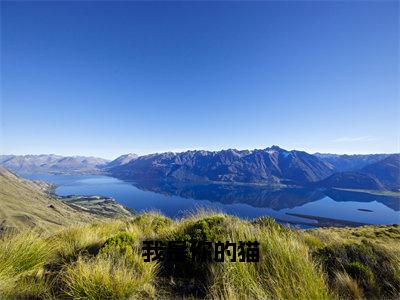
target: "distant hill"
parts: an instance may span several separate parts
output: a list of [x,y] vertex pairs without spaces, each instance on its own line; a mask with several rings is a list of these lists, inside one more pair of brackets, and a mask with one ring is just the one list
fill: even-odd
[[136,154],[131,153],[123,155],[122,155],[108,163],[102,168],[107,169],[118,167],[126,164],[139,157],[138,156],[137,154]]
[[400,154],[393,154],[382,160],[372,164],[368,165],[361,169],[361,171],[372,176],[374,176],[380,180],[384,186],[390,189],[395,189],[400,190]]
[[384,186],[376,177],[360,172],[352,172],[342,172],[336,173],[318,183],[319,186],[329,188],[359,189],[382,190],[386,189]]
[[238,150],[232,149],[213,152],[209,151],[190,151],[179,153],[170,153],[153,154],[139,157],[126,164],[110,169],[110,173],[114,176],[125,178],[156,179],[173,179],[185,181],[212,181],[274,184],[298,184],[318,181],[327,177],[333,173],[332,167],[317,157],[302,151],[288,151],[275,146],[261,150]]
[[364,167],[368,165],[379,161],[387,157],[391,154],[377,154],[357,155],[359,154],[352,155],[324,154],[320,153],[316,153],[313,155],[323,160],[333,166],[334,170],[338,172],[350,171],[354,171],[359,170]]
[[359,189],[378,190],[385,190],[400,191],[400,154],[392,154],[377,162],[368,165],[362,168],[358,171],[338,172],[323,180],[317,183],[318,186],[333,188]]
[[0,166],[0,233],[5,230],[35,227],[45,231],[50,231],[68,225],[83,223],[88,221],[92,221],[97,219],[94,215],[80,211],[74,209],[44,192],[41,186],[34,182],[22,179],[4,168]]
[[101,158],[80,156],[61,156],[52,154],[48,155],[42,154],[44,155],[0,155],[0,164],[8,169],[20,174],[25,173],[61,173],[78,174],[89,173],[91,174],[101,172],[101,168],[105,166],[109,161]]

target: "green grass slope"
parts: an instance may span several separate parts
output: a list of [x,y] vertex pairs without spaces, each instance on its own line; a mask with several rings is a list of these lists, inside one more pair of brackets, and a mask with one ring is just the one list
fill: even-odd
[[[400,231],[399,226],[368,226],[357,228],[333,228],[309,230],[290,229],[277,224],[271,218],[262,218],[250,221],[219,213],[198,212],[183,219],[174,221],[156,213],[141,214],[129,219],[117,220],[70,227],[51,234],[46,233],[40,234],[30,231],[4,235],[0,241],[0,298],[133,299],[145,299],[149,298],[168,299],[196,298],[203,299],[281,299],[398,298],[400,290],[400,251],[399,247]],[[260,244],[260,263],[225,262],[221,263],[195,263],[143,262],[141,255],[142,240],[187,240],[193,239],[214,241],[242,241],[257,240]]]
[[19,230],[29,228],[35,228],[46,231],[50,231],[70,225],[92,221],[98,219],[94,215],[76,210],[45,193],[38,185],[31,181],[22,179],[4,168],[0,166],[0,233],[9,230]]

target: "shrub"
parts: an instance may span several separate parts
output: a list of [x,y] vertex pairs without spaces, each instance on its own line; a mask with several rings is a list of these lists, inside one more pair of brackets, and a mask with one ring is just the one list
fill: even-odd
[[124,254],[128,252],[132,252],[134,243],[135,243],[135,238],[131,235],[125,232],[122,232],[113,237],[107,239],[103,246],[101,247],[99,252],[100,254],[104,254],[112,252],[116,252]]
[[271,229],[276,230],[284,232],[288,232],[290,229],[287,227],[277,223],[274,218],[270,217],[260,217],[250,222],[253,224],[262,227],[260,228]]
[[[366,297],[377,297],[379,296],[392,297],[396,295],[400,292],[400,266],[399,259],[394,253],[389,250],[366,241],[359,243],[349,243],[328,245],[315,251],[313,255],[323,266],[332,284],[337,273],[347,273],[352,279],[356,280]],[[379,284],[375,281],[379,278]]]
[[222,216],[209,216],[211,217],[206,217],[186,226],[184,229],[183,233],[179,238],[189,241],[191,240],[200,241],[215,241],[223,239],[223,234],[224,230],[223,225],[223,221],[226,219]]
[[368,266],[365,265],[357,261],[355,261],[346,266],[346,270],[349,275],[353,278],[360,282],[362,286],[366,286],[370,288],[371,287],[375,285],[375,280],[374,275]]
[[166,283],[170,278],[174,278],[173,283],[167,282],[167,289],[172,290],[174,294],[184,297],[191,295],[198,297],[204,297],[207,287],[210,282],[210,278],[209,267],[212,262],[199,260],[192,260],[192,253],[190,248],[196,240],[201,242],[205,241],[214,242],[220,240],[225,241],[225,216],[221,215],[206,215],[203,211],[179,222],[178,220],[171,230],[164,231],[157,237],[166,243],[169,241],[178,241],[186,243],[186,254],[179,262],[171,259],[170,253],[166,252],[166,259],[161,263],[160,275]]
[[151,213],[145,213],[138,216],[132,221],[133,224],[138,226],[140,229],[143,235],[148,237],[149,238],[154,237],[158,234],[159,234],[164,230],[166,230],[169,226],[173,224],[172,220],[158,213],[154,212],[149,212]]

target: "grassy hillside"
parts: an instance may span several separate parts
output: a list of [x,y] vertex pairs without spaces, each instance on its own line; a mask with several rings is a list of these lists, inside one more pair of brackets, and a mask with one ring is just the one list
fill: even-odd
[[5,231],[12,231],[30,228],[35,228],[39,230],[51,232],[57,229],[76,224],[80,224],[108,218],[123,217],[128,217],[133,216],[131,212],[111,198],[100,196],[69,196],[60,198],[46,192],[53,186],[45,182],[39,182],[27,180],[21,178],[0,166],[0,235]]
[[[9,297],[99,299],[188,298],[237,299],[251,298],[256,299],[276,298],[283,299],[376,298],[397,298],[400,291],[400,228],[396,226],[367,226],[359,228],[331,228],[301,231],[280,226],[271,219],[263,218],[247,221],[219,213],[199,212],[184,219],[174,221],[156,213],[141,214],[130,219],[104,222],[66,228],[52,234],[39,234],[31,231],[5,236],[0,240],[0,293],[4,299]],[[260,263],[225,262],[221,263],[171,263],[167,260],[161,263],[144,262],[141,253],[141,242],[147,239],[167,241],[172,240],[187,240],[191,238],[214,241],[242,241],[257,240],[260,244]]]
[[37,228],[46,231],[51,231],[69,225],[73,225],[95,220],[98,218],[91,214],[79,211],[52,197],[42,190],[40,186],[31,181],[25,180],[15,175],[4,168],[0,166],[0,233],[5,230],[31,228]]

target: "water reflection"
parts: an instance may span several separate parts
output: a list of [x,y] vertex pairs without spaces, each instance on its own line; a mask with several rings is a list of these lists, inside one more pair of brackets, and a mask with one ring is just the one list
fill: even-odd
[[378,195],[365,192],[358,192],[348,191],[342,190],[330,189],[325,191],[324,190],[325,196],[326,195],[332,199],[337,202],[345,202],[349,201],[360,202],[371,202],[376,201],[381,203],[395,211],[400,211],[400,198],[395,196]]
[[365,224],[387,224],[400,223],[400,201],[398,197],[391,196],[375,195],[364,192],[355,192],[339,190],[320,190],[300,188],[286,188],[282,189],[259,186],[223,184],[191,184],[173,181],[155,182],[129,182],[106,176],[98,175],[67,175],[31,174],[27,179],[37,179],[49,181],[57,185],[56,193],[61,196],[72,195],[99,195],[112,197],[122,204],[139,212],[149,210],[158,210],[170,217],[175,218],[181,217],[200,206],[221,211],[244,218],[252,219],[261,216],[271,216],[280,221],[317,226],[353,226]]
[[289,209],[302,206],[308,203],[318,201],[326,197],[338,202],[379,202],[393,210],[400,211],[400,202],[399,197],[371,194],[364,192],[347,191],[331,189],[327,190],[302,188],[274,188],[262,186],[250,185],[214,184],[192,184],[175,181],[144,181],[133,183],[136,187],[144,191],[149,191],[171,196],[178,196],[183,198],[199,200],[207,200],[213,202],[218,202],[224,204],[230,204],[241,203],[251,205],[252,207],[269,208],[276,210]]

